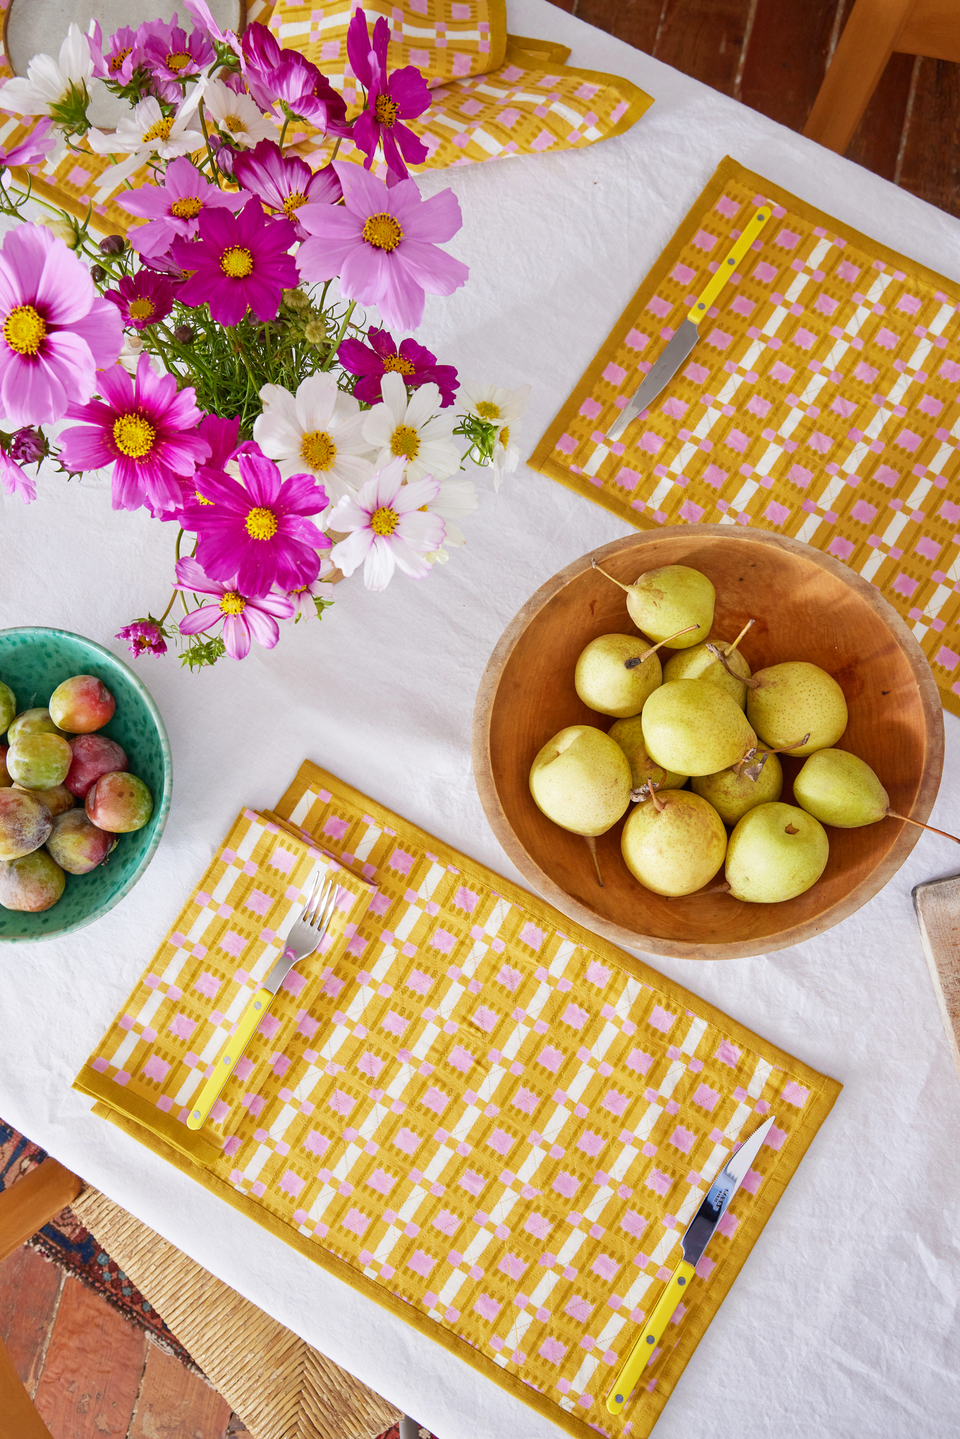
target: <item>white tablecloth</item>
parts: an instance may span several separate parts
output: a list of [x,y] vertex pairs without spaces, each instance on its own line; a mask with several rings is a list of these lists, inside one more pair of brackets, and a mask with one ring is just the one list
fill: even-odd
[[[627,533],[620,520],[523,467],[467,521],[468,546],[421,585],[398,577],[383,595],[342,584],[324,621],[285,628],[279,648],[193,676],[171,659],[142,661],[141,673],[166,718],[176,779],[169,823],[155,859],[135,889],[99,923],[59,942],[1,946],[0,1115],[125,1207],[444,1439],[547,1439],[558,1430],[444,1350],[323,1272],[97,1117],[69,1084],[120,1005],[241,805],[271,806],[307,756],[497,871],[519,880],[488,827],[473,784],[468,738],[476,688],[489,654],[509,618],[543,581],[584,552]],[[814,941],[762,958],[706,963],[654,958],[655,966],[846,1087],[684,1375],[657,1428],[657,1439],[788,1439],[955,1435],[960,1425],[960,1093],[910,904],[913,885],[958,867],[950,842],[925,834],[897,876],[865,908]],[[629,134],[583,151],[491,162],[424,178],[427,194],[451,184],[463,207],[465,227],[449,248],[471,266],[470,283],[450,300],[429,300],[419,337],[466,378],[534,388],[522,440],[527,455],[724,153],[838,217],[954,279],[960,278],[960,222],[539,0],[510,0],[510,30],[571,44],[571,63],[629,76],[657,101]],[[111,512],[108,480],[47,478],[34,505],[0,497],[0,627],[34,623],[79,631],[124,654],[113,633],[148,608],[161,610],[169,593],[170,533],[143,515]],[[946,767],[932,823],[960,832],[960,721],[946,714]]]

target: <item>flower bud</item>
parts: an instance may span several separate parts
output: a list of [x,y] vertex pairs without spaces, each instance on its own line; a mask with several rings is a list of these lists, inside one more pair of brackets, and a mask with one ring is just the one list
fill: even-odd
[[106,255],[119,255],[123,253],[127,246],[126,240],[121,236],[117,234],[112,234],[105,237],[99,244],[99,248],[102,253]]
[[228,144],[222,144],[216,153],[216,164],[218,169],[229,178],[233,178],[234,174],[234,160],[235,152]]
[[47,448],[46,441],[41,431],[33,427],[28,426],[17,430],[12,437],[9,453],[12,459],[19,464],[37,463],[44,458]]
[[316,345],[323,343],[327,337],[327,329],[325,323],[320,320],[310,320],[304,328],[304,336],[308,343]]
[[79,238],[75,223],[65,215],[44,217],[40,222],[60,239],[71,249],[77,249],[79,242]]
[[310,300],[301,288],[284,289],[282,300],[285,307],[293,312],[302,312],[310,308]]
[[107,278],[107,272],[99,265],[94,265],[90,267],[91,277],[95,283],[100,284]]
[[179,344],[184,345],[190,344],[194,337],[194,330],[189,324],[181,324],[176,327],[173,332],[173,337]]

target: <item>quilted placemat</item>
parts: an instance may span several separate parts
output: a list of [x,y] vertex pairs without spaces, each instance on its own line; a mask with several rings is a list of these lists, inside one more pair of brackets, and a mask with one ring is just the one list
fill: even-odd
[[[297,833],[375,889],[354,931],[325,956],[278,1031],[261,1040],[195,1156],[170,1136],[187,1112],[179,1097],[158,1124],[155,1094],[144,1078],[185,1004],[199,1022],[220,997],[174,975],[171,1005],[139,1017],[200,897],[196,895],[75,1084],[97,1100],[96,1110],[329,1271],[377,1301],[574,1436],[648,1434],[841,1087],[632,957],[312,764],[306,762],[276,809],[285,846]],[[605,1395],[677,1259],[681,1234],[734,1145],[772,1111],[776,1124],[701,1264],[695,1301],[677,1315],[654,1371],[619,1419],[606,1414]],[[235,959],[221,946],[207,948],[200,977],[215,963],[236,980]],[[123,1072],[113,1061],[125,1042]]]
[[[960,712],[960,286],[832,219],[727,157],[711,179],[536,448],[529,464],[642,528],[698,522],[750,525],[793,536],[842,560],[879,589],[911,627],[934,669],[945,709]],[[615,444],[604,433],[736,239],[746,216],[759,204],[773,204],[773,216],[701,325],[699,343],[663,393]]]

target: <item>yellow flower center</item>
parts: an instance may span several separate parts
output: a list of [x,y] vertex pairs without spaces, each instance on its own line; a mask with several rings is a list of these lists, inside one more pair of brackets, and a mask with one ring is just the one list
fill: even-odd
[[504,426],[501,430],[499,436],[500,442],[505,448],[509,442],[510,431],[508,426]]
[[479,417],[489,420],[494,420],[500,417],[500,407],[488,401],[479,401],[476,407],[476,411]]
[[129,314],[132,319],[148,319],[155,311],[156,306],[151,298],[144,296],[132,301],[129,306]]
[[395,249],[403,238],[404,233],[394,216],[388,213],[379,213],[368,217],[362,231],[362,238],[375,247],[390,252]]
[[132,47],[127,47],[120,50],[114,55],[110,61],[110,70],[115,73],[121,69],[125,60],[132,53]]
[[396,428],[391,439],[391,453],[397,457],[403,455],[408,462],[414,460],[420,451],[420,443],[419,436],[416,430],[409,426],[401,425]]
[[376,535],[385,536],[392,534],[399,524],[399,515],[395,510],[389,507],[383,506],[376,510],[371,519],[371,528]]
[[377,97],[374,108],[375,119],[379,124],[392,127],[398,118],[399,112],[399,106],[387,94],[382,94]]
[[214,503],[202,495],[199,490],[195,490],[194,495],[197,502],[204,505],[212,506]]
[[219,607],[225,615],[238,615],[242,613],[246,606],[246,601],[238,592],[226,592],[221,599]]
[[415,373],[415,367],[413,363],[397,354],[395,354],[385,359],[383,363],[385,372],[395,372],[406,375]]
[[134,459],[139,459],[149,455],[153,448],[156,436],[155,428],[142,414],[129,413],[119,417],[114,423],[113,430],[114,441],[122,454]]
[[302,460],[314,471],[329,471],[336,461],[337,449],[329,434],[319,431],[303,433],[300,451]]
[[246,531],[251,538],[258,540],[270,540],[278,530],[278,521],[273,511],[262,507],[255,507],[249,511],[245,524]]
[[3,336],[10,348],[21,355],[35,355],[46,335],[46,324],[39,314],[31,305],[23,305],[15,308],[9,313],[3,325]]
[[171,207],[171,214],[176,217],[191,220],[197,217],[203,208],[203,201],[198,197],[183,197],[175,201]]
[[151,647],[151,641],[148,637],[142,636],[137,636],[134,641],[135,648],[139,651],[142,651]]
[[176,53],[171,53],[166,56],[166,64],[169,69],[178,72],[184,69],[191,64],[192,57],[189,53],[180,52]]
[[157,140],[166,140],[170,135],[174,121],[173,117],[167,117],[157,121],[142,134],[142,140],[144,144]]
[[235,114],[229,114],[224,117],[222,122],[223,126],[235,133],[246,133],[247,127],[245,123],[241,117]]
[[221,256],[220,265],[223,273],[232,278],[245,278],[251,274],[254,267],[253,256],[249,249],[239,246],[231,246],[225,250]]
[[307,196],[301,192],[297,191],[292,193],[284,199],[283,206],[284,212],[288,217],[307,202]]

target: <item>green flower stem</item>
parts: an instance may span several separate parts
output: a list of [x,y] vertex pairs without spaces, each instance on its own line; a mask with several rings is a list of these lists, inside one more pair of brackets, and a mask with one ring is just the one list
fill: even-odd
[[336,358],[336,353],[348,327],[349,321],[357,302],[352,300],[348,306],[336,337],[329,354],[320,367],[321,371],[328,371]]

